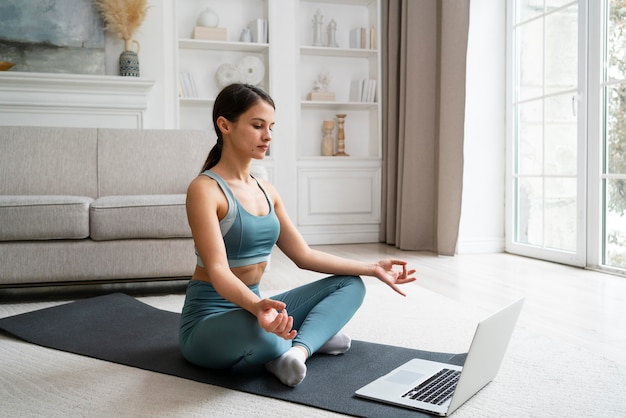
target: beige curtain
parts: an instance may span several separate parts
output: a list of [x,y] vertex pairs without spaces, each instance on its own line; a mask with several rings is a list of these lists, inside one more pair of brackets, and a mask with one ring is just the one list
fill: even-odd
[[449,256],[455,253],[460,218],[462,186],[466,56],[469,21],[469,0],[382,0],[382,42],[383,66],[382,70],[383,110],[383,192],[381,241],[392,244],[401,249],[430,251]]

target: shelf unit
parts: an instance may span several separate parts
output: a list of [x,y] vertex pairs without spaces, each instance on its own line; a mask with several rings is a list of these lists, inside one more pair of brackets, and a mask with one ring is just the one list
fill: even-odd
[[[337,1],[301,0],[300,5],[300,42],[299,51],[300,59],[301,139],[299,153],[300,158],[319,156],[320,129],[315,129],[325,120],[336,120],[336,113],[344,113],[348,115],[345,121],[346,151],[353,158],[379,158],[381,154],[380,140],[381,136],[380,93],[380,52],[376,46],[380,44],[378,31],[380,27],[379,21],[380,9],[379,2],[351,0]],[[307,94],[311,90],[316,79],[323,74],[329,74],[331,79],[328,87],[336,96],[336,102],[318,102],[307,100]],[[376,84],[376,96],[374,101],[367,102],[353,101],[351,84],[356,80],[374,80]],[[322,42],[328,45],[330,34],[326,31],[331,20],[336,22],[335,40],[340,47],[322,46],[311,46],[314,39],[312,17],[319,12],[322,16]],[[373,48],[353,48],[350,44],[350,32],[359,28],[375,31],[375,44]]]
[[[212,130],[211,111],[215,97],[220,89],[215,76],[218,67],[224,63],[236,64],[243,56],[251,55],[259,58],[265,63],[265,74],[262,85],[272,96],[276,104],[276,121],[269,156],[261,162],[279,192],[290,216],[309,244],[374,242],[378,240],[380,218],[381,160],[380,56],[380,0],[240,0],[218,1],[176,0],[175,5],[175,21],[178,40],[175,45],[176,73],[187,72],[194,74],[199,97],[180,97],[176,99],[178,126],[183,128]],[[335,114],[347,114],[344,128],[347,157],[321,156],[322,124],[324,120],[335,120],[334,138],[337,134]],[[211,41],[190,39],[197,16],[208,6],[220,16],[220,27],[227,27],[227,41]],[[336,40],[340,47],[313,46],[313,18],[318,8],[324,16],[323,26],[324,38],[331,18],[337,23]],[[268,43],[239,42],[239,36],[248,23],[257,17],[268,20]],[[368,102],[351,100],[350,88],[352,80],[376,80],[376,100]],[[318,77],[325,72],[330,75],[329,91],[335,92],[335,101],[311,101],[306,98]],[[375,46],[368,48],[349,48],[350,30],[359,27],[374,28]]]
[[[300,0],[297,16],[299,31],[297,51],[299,61],[298,84],[299,105],[298,162],[298,227],[310,244],[363,242],[374,242],[378,240],[380,220],[381,178],[381,153],[380,62],[380,0]],[[337,114],[347,114],[344,125],[345,139],[345,150],[350,156],[321,156],[322,124],[325,119],[335,122],[333,137],[337,136]],[[366,102],[354,100],[351,90],[353,80],[375,80],[376,89],[375,100]],[[323,74],[329,74],[328,91],[335,93],[335,101],[314,101],[306,99],[317,79]],[[359,27],[374,31],[374,46],[367,48],[355,48],[350,45],[350,32]],[[336,24],[335,39],[339,47],[312,45],[315,37],[314,20],[318,10],[322,17],[322,43],[328,45],[330,36],[328,26],[332,19]]]

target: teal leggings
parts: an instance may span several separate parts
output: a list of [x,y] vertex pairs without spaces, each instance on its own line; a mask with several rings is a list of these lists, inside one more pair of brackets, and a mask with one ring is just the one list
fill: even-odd
[[[312,354],[344,327],[360,306],[365,296],[365,287],[360,277],[354,276],[331,276],[272,297],[285,303],[288,314],[294,318],[294,327],[298,332],[294,340],[286,340],[272,333],[268,333],[259,326],[256,317],[247,311],[221,297],[210,283],[191,280],[187,288],[186,297],[181,316],[179,338],[181,352],[188,361],[199,366],[211,368],[231,368],[241,361],[253,365],[264,364],[280,356],[295,344],[303,346]],[[249,288],[260,296],[257,284]]]

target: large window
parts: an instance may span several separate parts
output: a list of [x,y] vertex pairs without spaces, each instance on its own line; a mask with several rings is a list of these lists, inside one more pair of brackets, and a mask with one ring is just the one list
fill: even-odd
[[507,246],[509,251],[579,265],[584,263],[585,231],[577,216],[584,207],[584,191],[580,191],[582,169],[579,159],[581,141],[584,141],[584,131],[579,124],[580,107],[583,96],[581,80],[584,74],[583,58],[580,53],[579,6],[577,1],[519,0],[513,2],[510,12],[512,48],[511,95],[511,160],[510,205],[511,215]]
[[507,212],[507,251],[570,264],[620,270],[626,268],[626,0],[585,1],[581,0],[510,0],[508,4],[509,49],[508,94],[509,112]]

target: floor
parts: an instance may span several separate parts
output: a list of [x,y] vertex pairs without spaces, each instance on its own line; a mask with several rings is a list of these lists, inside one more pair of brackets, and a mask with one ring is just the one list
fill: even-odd
[[[520,296],[526,296],[523,318],[526,326],[532,327],[537,331],[578,345],[626,365],[626,277],[617,276],[508,254],[487,254],[457,255],[453,257],[443,257],[428,253],[402,251],[383,244],[360,244],[356,245],[328,245],[314,247],[337,255],[371,262],[381,258],[394,257],[406,260],[416,270],[417,282],[413,285],[425,288],[456,301],[475,305],[485,311],[491,311],[502,307],[502,298],[511,299]],[[317,275],[313,273],[303,272],[294,277],[294,265],[281,253],[277,250],[272,256],[271,264],[262,283],[262,289],[283,289],[292,287]]]
[[[626,364],[626,277],[577,268],[508,254],[473,254],[444,257],[429,253],[402,251],[383,244],[318,245],[314,248],[337,255],[369,262],[388,257],[404,259],[416,272],[417,281],[409,285],[412,292],[424,288],[463,304],[475,306],[485,312],[491,312],[503,306],[502,301],[524,296],[526,300],[520,322],[536,331],[580,346],[622,364]],[[53,288],[0,290],[0,303],[10,303],[17,300],[70,299],[115,291],[139,294],[184,293],[186,281],[177,280],[159,283],[140,283],[93,286],[70,286],[63,289]],[[319,277],[318,273],[300,270],[277,248],[272,255],[269,267],[261,284],[261,290],[267,291],[288,289]],[[365,282],[377,280],[367,277]]]

